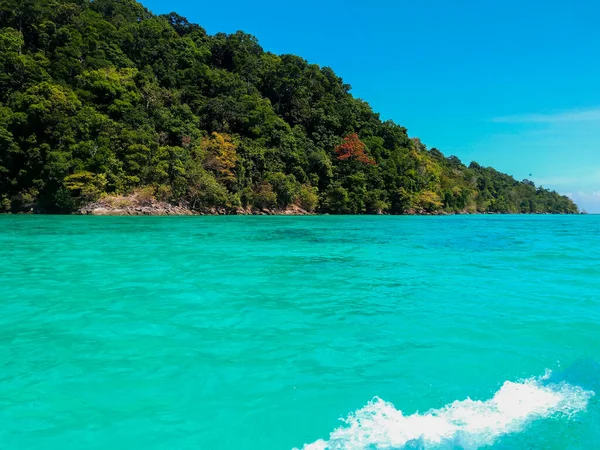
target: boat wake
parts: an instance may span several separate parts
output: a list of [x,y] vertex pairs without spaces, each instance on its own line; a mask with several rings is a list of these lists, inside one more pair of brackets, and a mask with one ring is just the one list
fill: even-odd
[[376,397],[365,406],[341,420],[346,424],[332,431],[327,441],[322,439],[303,446],[303,450],[407,449],[435,450],[440,449],[457,449],[472,450],[494,444],[501,436],[519,432],[532,421],[552,417],[561,416],[569,418],[575,414],[586,409],[589,400],[595,392],[564,382],[552,382],[549,370],[543,377],[532,378],[517,382],[506,381],[490,400],[482,401],[470,400],[456,401],[443,407],[420,414],[405,415],[392,404]]

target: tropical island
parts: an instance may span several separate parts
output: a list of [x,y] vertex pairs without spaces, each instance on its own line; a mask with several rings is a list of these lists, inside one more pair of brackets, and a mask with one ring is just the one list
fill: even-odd
[[578,208],[569,198],[473,162],[467,166],[454,156],[447,157],[435,147],[430,149],[393,121],[382,121],[367,103],[351,95],[349,86],[329,68],[309,63],[297,55],[277,55],[263,50],[254,36],[243,33],[208,35],[203,28],[176,14],[154,15],[134,0],[0,0],[0,212],[83,213],[112,207],[126,209],[145,204],[150,214],[155,204],[168,215],[190,212],[231,214],[287,212],[291,213],[374,214],[533,213],[578,213]]

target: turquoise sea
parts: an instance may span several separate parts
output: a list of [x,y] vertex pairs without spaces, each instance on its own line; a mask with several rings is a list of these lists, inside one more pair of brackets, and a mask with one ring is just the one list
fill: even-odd
[[195,449],[319,450],[326,449],[420,449],[587,450],[600,448],[600,216],[307,217],[118,217],[0,216],[0,450],[9,449]]

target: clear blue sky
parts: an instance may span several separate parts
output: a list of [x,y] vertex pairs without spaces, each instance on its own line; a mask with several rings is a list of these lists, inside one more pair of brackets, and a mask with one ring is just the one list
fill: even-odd
[[600,212],[600,2],[591,0],[507,0],[503,1],[389,0],[374,2],[351,0],[290,2],[269,0],[214,2],[199,2],[195,0],[142,0],[147,7],[157,14],[174,11],[203,26],[209,33],[243,31],[257,36],[264,49],[278,54],[289,53],[300,55],[312,63],[329,66],[351,86],[353,94],[369,102],[384,119],[390,118],[408,128],[410,136],[419,136],[428,147],[436,147],[448,155],[454,154],[467,163],[473,160],[511,174],[519,179],[528,178],[544,186],[572,196],[580,206],[590,212]]

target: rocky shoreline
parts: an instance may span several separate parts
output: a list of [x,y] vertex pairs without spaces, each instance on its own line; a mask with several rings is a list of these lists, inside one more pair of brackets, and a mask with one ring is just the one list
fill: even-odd
[[[76,215],[105,216],[194,216],[217,215],[270,215],[293,216],[324,215],[322,213],[310,212],[297,205],[293,204],[284,209],[247,207],[214,207],[201,210],[192,208],[188,205],[183,203],[175,204],[157,200],[153,197],[138,192],[127,196],[108,196],[94,202],[88,203],[71,214]],[[411,209],[401,214],[408,216],[438,216],[461,215],[494,215],[517,214],[519,213],[475,212],[465,210],[456,212],[436,211],[431,212],[421,209]],[[16,214],[45,214],[47,211],[40,210],[33,206],[28,210]],[[551,213],[536,213],[540,215],[546,215]]]
[[[126,205],[115,205],[101,201],[87,204],[71,214],[76,215],[101,216],[199,216],[224,215],[303,216],[331,215],[327,213],[309,212],[296,205],[291,205],[284,209],[270,209],[266,208],[260,209],[252,207],[220,208],[215,207],[204,210],[194,210],[185,205],[156,201],[138,203]],[[481,212],[460,211],[456,212],[436,211],[430,212],[422,210],[409,210],[400,215],[407,216],[442,216],[465,215],[513,215],[517,214],[540,215],[552,215],[552,213],[515,213]],[[3,214],[47,214],[47,212],[32,207],[29,211],[24,211],[16,213],[0,213]],[[365,214],[363,215],[390,215],[389,214]],[[579,214],[587,214],[585,211]]]
[[195,213],[186,207],[160,202],[150,204],[121,206],[116,206],[108,205],[102,202],[95,202],[86,205],[78,210],[75,214],[80,215],[109,216],[186,216],[195,215]]
[[[324,215],[323,214],[307,211],[296,205],[291,205],[284,209],[272,209],[264,208],[260,209],[252,207],[224,208],[218,208],[214,207],[206,210],[193,210],[186,206],[182,205],[176,205],[164,202],[152,201],[153,202],[124,206],[115,206],[101,202],[96,202],[88,204],[78,210],[74,215],[111,216],[200,216],[223,215],[269,215],[292,216]],[[484,213],[463,211],[457,212],[450,212],[440,211],[430,212],[422,210],[411,210],[404,213],[405,216],[440,216],[463,215],[508,215],[508,214],[489,212]]]
[[205,215],[286,215],[290,216],[311,215],[315,214],[307,211],[296,205],[291,205],[284,209],[274,209],[264,208],[260,209],[251,207],[221,208],[214,207],[206,210],[195,210],[183,204],[174,204],[158,201],[154,199],[141,199],[134,196],[129,197],[111,197],[87,204],[78,210],[75,214],[80,215],[107,216],[182,216]]

